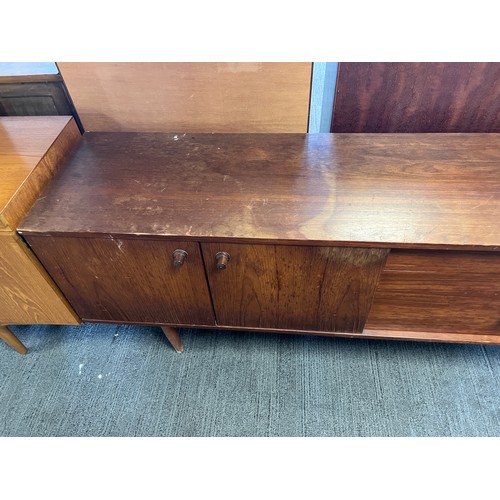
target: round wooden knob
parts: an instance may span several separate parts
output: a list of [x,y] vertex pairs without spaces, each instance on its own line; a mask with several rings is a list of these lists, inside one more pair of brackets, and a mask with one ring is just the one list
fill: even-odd
[[217,269],[223,270],[226,269],[228,263],[230,259],[230,255],[226,252],[218,252],[215,257],[216,259],[216,265]]
[[173,259],[173,263],[176,268],[181,267],[186,259],[187,259],[188,255],[186,251],[181,249],[176,249],[173,253],[172,255]]

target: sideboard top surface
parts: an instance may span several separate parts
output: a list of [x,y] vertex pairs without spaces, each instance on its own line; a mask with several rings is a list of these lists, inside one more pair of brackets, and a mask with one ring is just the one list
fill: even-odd
[[[72,119],[70,116],[46,116],[24,117],[0,117],[0,226],[3,230],[7,226],[2,217],[9,204],[13,203],[21,188],[33,173],[56,140],[61,134]],[[21,207],[27,211],[30,206]]]
[[399,247],[427,248],[500,249],[500,134],[228,134],[106,133],[85,133],[71,156],[20,226],[20,231],[27,234],[71,233],[82,236],[103,234],[163,236],[186,238],[229,238],[235,241],[291,241]]

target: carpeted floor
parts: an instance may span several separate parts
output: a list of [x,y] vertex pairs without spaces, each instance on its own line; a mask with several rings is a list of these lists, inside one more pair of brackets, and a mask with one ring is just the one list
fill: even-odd
[[171,348],[159,328],[88,324],[79,327],[13,326],[12,331],[31,349],[28,355],[20,356],[0,341],[0,436],[500,436],[500,346],[490,346],[365,340],[253,333],[194,330],[181,330],[185,352],[179,355]]

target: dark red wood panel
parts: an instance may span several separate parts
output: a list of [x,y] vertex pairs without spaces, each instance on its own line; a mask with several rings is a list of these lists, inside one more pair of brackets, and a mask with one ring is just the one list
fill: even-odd
[[372,62],[368,63],[340,63],[339,67],[332,123],[332,132],[381,133],[398,132],[402,133],[445,132],[500,132],[500,63],[495,62],[459,63]]

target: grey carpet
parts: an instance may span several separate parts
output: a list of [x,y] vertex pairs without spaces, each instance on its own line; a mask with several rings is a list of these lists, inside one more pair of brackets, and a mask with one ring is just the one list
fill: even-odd
[[11,329],[31,350],[27,356],[18,355],[0,341],[0,436],[500,436],[500,346],[490,346],[366,340],[271,334],[267,333],[181,330],[186,353],[176,354],[157,327],[88,324],[78,327],[15,326]]

